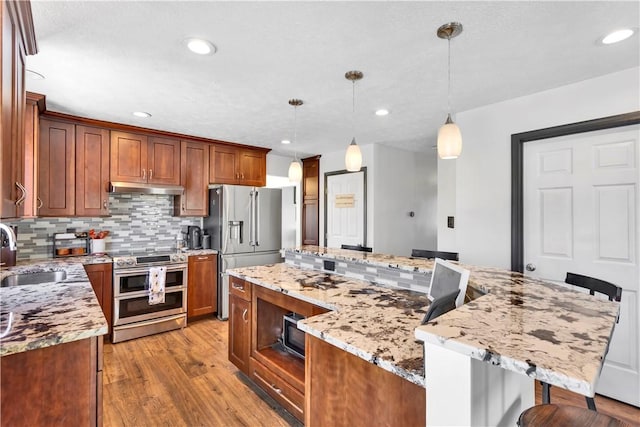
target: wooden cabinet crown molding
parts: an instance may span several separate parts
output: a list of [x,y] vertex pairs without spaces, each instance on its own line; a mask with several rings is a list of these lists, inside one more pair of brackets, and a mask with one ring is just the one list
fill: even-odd
[[268,148],[252,146],[226,141],[194,136],[171,132],[129,125],[87,118],[51,111],[46,111],[43,115],[43,117],[52,119],[58,121],[66,121],[78,124],[83,124],[89,126],[105,128],[111,130],[135,133],[150,136],[155,136],[167,138],[171,138],[211,144],[226,145],[230,147],[243,148],[251,150],[264,152],[266,154],[272,150]]
[[30,103],[36,105],[39,113],[41,116],[46,110],[46,97],[45,95],[27,91],[26,94],[26,99],[27,103]]

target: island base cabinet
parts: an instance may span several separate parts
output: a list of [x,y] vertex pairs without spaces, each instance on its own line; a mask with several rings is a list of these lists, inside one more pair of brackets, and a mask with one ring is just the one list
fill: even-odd
[[0,357],[0,421],[2,426],[51,426],[56,425],[79,426],[102,426],[102,337],[94,337],[86,339]]
[[343,425],[347,422],[352,427],[362,427],[393,425],[406,427],[415,426],[426,426],[426,394],[425,389],[377,366],[332,345],[307,334],[306,338],[305,381],[305,427]]
[[228,358],[240,371],[249,376],[249,365],[251,337],[251,324],[250,320],[251,312],[251,302],[244,299],[230,292],[229,299],[229,315]]

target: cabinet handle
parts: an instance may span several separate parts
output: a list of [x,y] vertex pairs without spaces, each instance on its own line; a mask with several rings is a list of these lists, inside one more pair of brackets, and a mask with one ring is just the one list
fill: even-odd
[[39,197],[37,197],[37,201],[39,202],[37,208],[38,209],[42,208],[43,204],[43,202],[41,198]]
[[182,210],[185,211],[185,204],[183,201],[182,206]]
[[26,198],[26,188],[19,183],[20,182],[15,182],[16,187],[21,190],[21,196],[15,201],[15,205],[19,207]]
[[145,180],[146,180],[146,169],[142,169],[142,175],[143,173],[142,179]]
[[107,207],[107,200],[103,200],[103,207],[106,211]]
[[282,390],[275,385],[276,384],[271,384],[271,388],[278,394],[282,394]]
[[207,260],[210,258],[207,256],[199,256],[198,255],[197,260]]
[[248,321],[247,317],[246,316],[248,312],[248,309],[244,309],[243,314],[242,312],[242,317],[244,321]]
[[152,169],[149,169],[149,178],[151,181],[153,174],[153,173]]
[[234,283],[232,283],[232,288],[240,291],[244,291],[244,286],[242,285],[238,285]]
[[241,179],[245,179],[243,172],[241,175]]

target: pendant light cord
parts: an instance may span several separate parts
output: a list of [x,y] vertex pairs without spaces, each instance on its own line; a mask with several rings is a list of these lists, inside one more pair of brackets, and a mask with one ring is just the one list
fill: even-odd
[[448,114],[452,113],[451,112],[451,62],[450,47],[451,39],[452,38],[448,37]]
[[352,83],[352,131],[353,137],[355,140],[355,80],[353,80]]

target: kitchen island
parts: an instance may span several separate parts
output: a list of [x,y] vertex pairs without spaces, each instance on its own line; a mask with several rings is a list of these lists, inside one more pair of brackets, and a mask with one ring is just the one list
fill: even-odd
[[[362,293],[360,302],[352,305],[324,305],[333,311],[298,322],[299,328],[305,331],[312,346],[315,340],[331,346],[401,378],[406,382],[427,387],[427,424],[500,425],[513,423],[520,411],[534,404],[534,379],[592,396],[619,309],[619,304],[600,300],[565,287],[525,277],[520,273],[485,267],[463,266],[471,270],[469,286],[475,299],[424,327],[420,322],[428,304],[423,294],[424,305],[412,309],[395,311]],[[284,250],[286,262],[292,270],[283,265],[277,267],[282,276],[273,273],[276,266],[237,270],[233,273],[252,283],[294,296],[319,302],[322,298],[310,296],[315,293],[323,297],[332,294],[345,295],[340,280],[363,287],[395,292],[402,288],[411,288],[411,281],[424,282],[424,275],[429,278],[433,263],[427,260],[308,246],[298,248]],[[313,287],[315,274],[325,275],[335,282],[335,286]],[[325,370],[325,378],[345,371]],[[482,365],[483,369],[470,368],[470,359]],[[351,413],[358,421],[367,416],[366,411],[358,415]],[[304,397],[308,405],[315,400],[308,395]],[[426,342],[426,351],[414,338]],[[342,274],[328,274],[327,267]],[[313,386],[307,385],[307,391],[313,395]],[[340,399],[335,399],[331,404],[340,405]],[[398,280],[388,278],[396,272]]]
[[3,425],[20,426],[47,425],[102,425],[102,339],[109,329],[104,315],[84,269],[84,264],[110,262],[110,260],[96,257],[78,257],[55,260],[44,260],[40,262],[21,262],[16,266],[0,272],[0,280],[7,276],[24,273],[62,271],[66,273],[66,278],[59,282],[7,287],[0,288],[0,325],[3,332],[7,328],[11,317],[12,323],[7,335],[0,339],[0,369],[1,419]]

